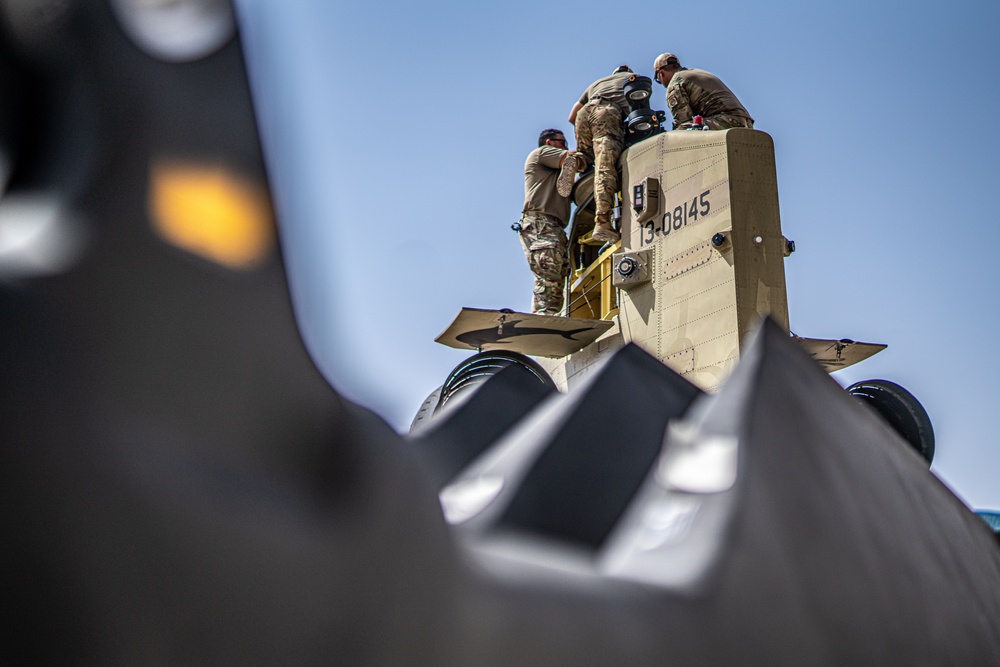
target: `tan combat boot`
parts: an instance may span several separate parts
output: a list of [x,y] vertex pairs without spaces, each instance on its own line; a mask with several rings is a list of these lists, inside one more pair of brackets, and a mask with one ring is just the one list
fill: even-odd
[[556,188],[559,195],[567,198],[570,194],[575,181],[576,174],[585,163],[585,158],[581,155],[577,153],[571,153],[566,156],[561,167],[556,183]]
[[609,244],[617,242],[620,237],[618,233],[613,230],[610,221],[597,221],[591,236],[593,240]]

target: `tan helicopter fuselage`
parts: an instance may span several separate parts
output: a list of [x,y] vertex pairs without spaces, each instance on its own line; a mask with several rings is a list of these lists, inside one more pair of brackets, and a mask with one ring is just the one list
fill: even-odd
[[[789,326],[783,261],[790,247],[781,230],[773,143],[770,136],[757,130],[736,129],[721,131],[675,131],[662,133],[629,147],[622,155],[622,186],[621,245],[571,277],[569,315],[614,321],[614,325],[594,343],[565,358],[541,361],[561,389],[570,389],[602,356],[631,340],[703,389],[713,390],[725,380],[738,359],[740,342],[757,321],[768,314],[786,330]],[[574,196],[580,206],[575,228],[587,223],[580,216],[590,195],[588,179],[580,183]],[[571,243],[571,257],[579,254],[576,242]],[[612,297],[601,303],[601,292]]]
[[[628,147],[621,156],[621,241],[608,249],[589,239],[593,223],[593,175],[579,179],[572,196],[576,205],[569,233],[569,253],[574,270],[568,282],[563,318],[510,311],[466,308],[437,340],[443,344],[480,351],[501,350],[535,356],[560,390],[572,390],[606,355],[631,341],[701,388],[712,392],[723,383],[739,359],[741,344],[757,323],[767,315],[788,331],[789,325],[784,262],[795,246],[782,235],[773,141],[765,132],[743,128],[718,131],[682,130],[660,133]],[[838,370],[875,354],[886,346],[843,339],[811,339],[794,336],[827,371]]]

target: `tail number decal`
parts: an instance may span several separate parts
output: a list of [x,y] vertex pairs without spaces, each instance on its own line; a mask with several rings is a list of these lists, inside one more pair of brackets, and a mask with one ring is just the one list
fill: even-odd
[[710,191],[706,190],[688,203],[684,203],[677,206],[671,211],[666,212],[659,223],[652,221],[646,222],[640,235],[640,245],[652,244],[656,236],[668,236],[672,231],[676,231],[689,224],[697,221],[699,217],[707,217],[711,210],[711,204],[709,198]]

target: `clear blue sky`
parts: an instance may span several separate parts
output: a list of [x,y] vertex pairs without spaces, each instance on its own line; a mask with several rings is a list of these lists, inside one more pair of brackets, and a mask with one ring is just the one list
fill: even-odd
[[[999,177],[1000,133],[991,114],[1000,107],[1000,3],[734,2],[676,4],[618,3],[613,13],[597,2],[353,2],[240,0],[245,38],[290,260],[295,297],[306,341],[333,385],[404,431],[424,398],[466,354],[432,342],[463,306],[529,310],[532,279],[510,224],[518,219],[523,197],[523,162],[542,128],[556,127],[573,136],[565,117],[586,85],[624,62],[650,76],[652,59],[663,50],[677,53],[685,65],[707,69],[724,79],[775,143],[783,231],[799,248],[786,262],[791,327],[799,335],[889,343],[886,352],[834,376],[842,384],[873,378],[893,379],[916,394],[932,416],[938,441],[934,472],[973,507],[1000,509],[1000,446],[997,435],[1000,309],[1000,223],[994,199]],[[654,108],[666,108],[661,87],[656,86]]]

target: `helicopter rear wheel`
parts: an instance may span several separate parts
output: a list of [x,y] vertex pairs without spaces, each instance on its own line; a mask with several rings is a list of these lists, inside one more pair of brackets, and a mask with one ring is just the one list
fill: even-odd
[[926,411],[917,399],[908,391],[899,385],[888,380],[868,380],[856,383],[847,388],[847,392],[875,411],[916,451],[930,464],[933,459],[935,448],[935,439],[931,421]]

